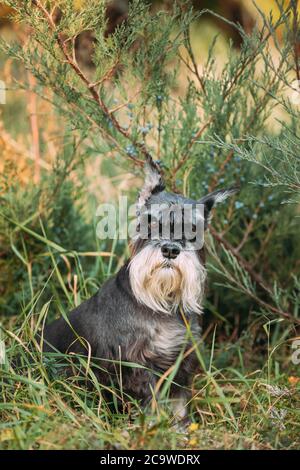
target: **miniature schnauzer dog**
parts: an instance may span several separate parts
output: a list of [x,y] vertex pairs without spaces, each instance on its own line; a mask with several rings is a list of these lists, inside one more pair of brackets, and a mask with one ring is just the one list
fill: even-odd
[[[68,315],[67,320],[61,317],[43,329],[43,351],[48,352],[57,352],[90,355],[100,363],[101,367],[93,371],[101,384],[120,384],[120,362],[126,364],[121,367],[122,391],[146,404],[153,399],[161,375],[167,378],[176,362],[176,371],[170,390],[170,398],[177,416],[184,419],[192,380],[198,365],[195,348],[200,339],[199,313],[201,314],[206,275],[202,245],[193,244],[195,237],[187,239],[184,233],[175,238],[175,229],[182,226],[181,222],[177,223],[172,209],[176,206],[176,215],[183,213],[186,206],[192,207],[191,218],[194,227],[197,223],[195,217],[200,219],[202,230],[206,229],[213,206],[236,192],[236,188],[216,191],[197,201],[166,191],[161,172],[157,165],[147,165],[145,182],[138,199],[137,206],[138,219],[130,258],[114,277],[108,280],[96,294],[76,308]],[[163,224],[163,213],[167,208],[170,215],[168,222],[170,231],[166,235]],[[200,216],[194,209],[198,203],[202,209]],[[141,367],[128,367],[127,362],[136,364]],[[179,366],[176,361],[181,356]]]

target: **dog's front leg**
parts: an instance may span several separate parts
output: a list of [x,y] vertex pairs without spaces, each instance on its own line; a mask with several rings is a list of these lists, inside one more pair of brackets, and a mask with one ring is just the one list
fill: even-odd
[[157,381],[157,377],[153,372],[142,367],[141,368],[137,368],[127,369],[123,374],[123,379],[124,387],[132,398],[138,399],[142,401],[143,406],[147,406],[151,401],[153,397],[153,392],[155,389]]
[[188,412],[189,394],[184,390],[176,390],[178,391],[172,393],[170,399],[171,397],[171,406],[174,417],[176,421],[185,421],[187,418]]

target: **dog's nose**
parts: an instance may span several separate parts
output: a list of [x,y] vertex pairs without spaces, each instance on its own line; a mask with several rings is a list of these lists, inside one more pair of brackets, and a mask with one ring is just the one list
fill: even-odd
[[165,258],[174,259],[179,255],[180,251],[180,249],[175,245],[169,244],[167,244],[161,247],[162,254]]

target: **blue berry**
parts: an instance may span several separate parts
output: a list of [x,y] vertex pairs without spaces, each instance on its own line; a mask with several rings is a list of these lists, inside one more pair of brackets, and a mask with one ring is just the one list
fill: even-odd
[[140,125],[139,130],[143,135],[146,135],[149,131],[149,129],[146,125],[145,127],[141,126]]
[[127,146],[126,147],[125,149],[127,154],[131,156],[135,156],[137,155],[136,148],[132,145],[131,144]]
[[240,201],[236,201],[235,203],[235,207],[236,209],[240,209],[240,208],[244,207],[244,203]]

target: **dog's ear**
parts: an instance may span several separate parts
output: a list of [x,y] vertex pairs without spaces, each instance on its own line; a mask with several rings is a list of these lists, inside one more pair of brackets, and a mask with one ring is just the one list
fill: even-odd
[[161,170],[158,164],[153,162],[151,163],[146,163],[144,169],[145,173],[145,177],[144,184],[139,194],[138,201],[138,207],[140,208],[144,206],[147,201],[152,195],[162,191],[165,189],[165,185],[162,176]]
[[213,207],[217,204],[224,201],[225,200],[229,197],[237,193],[240,189],[239,187],[231,187],[233,188],[224,189],[215,191],[201,198],[198,202],[198,204],[203,204],[204,206],[205,228],[206,228],[210,220],[210,214]]

